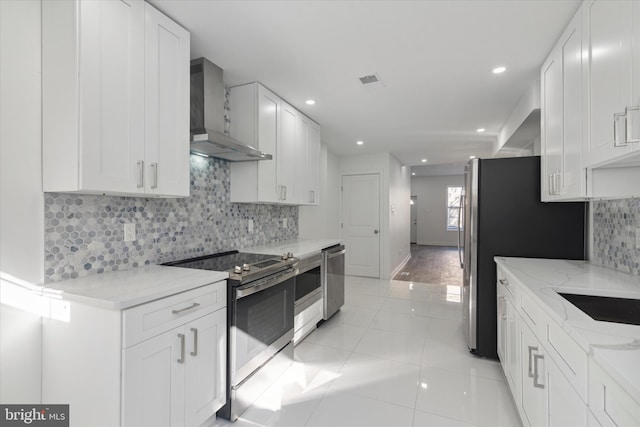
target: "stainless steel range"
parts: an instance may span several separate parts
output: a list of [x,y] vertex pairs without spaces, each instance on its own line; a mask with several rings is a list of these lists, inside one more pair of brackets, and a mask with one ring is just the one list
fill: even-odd
[[227,352],[227,401],[225,406],[218,411],[218,416],[234,421],[253,403],[293,361],[294,312],[295,266],[298,260],[290,253],[281,256],[245,253],[232,251],[164,264],[179,267],[229,272],[227,309],[228,317]]

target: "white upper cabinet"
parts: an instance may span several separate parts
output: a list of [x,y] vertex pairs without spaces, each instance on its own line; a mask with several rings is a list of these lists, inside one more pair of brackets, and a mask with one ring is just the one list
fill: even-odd
[[[231,163],[231,202],[255,203],[302,204],[318,204],[317,188],[319,175],[320,127],[259,83],[252,83],[230,88],[231,125],[230,130],[231,137],[274,156],[272,160],[265,160]],[[311,155],[315,161],[309,160]]]
[[145,43],[145,93],[145,163],[148,164],[145,189],[147,193],[162,195],[189,196],[190,186],[189,137],[190,112],[190,36],[187,31],[150,5],[145,3],[146,15],[145,30],[146,34]]
[[254,202],[277,203],[282,193],[278,192],[277,157],[277,147],[280,134],[280,125],[282,110],[282,100],[266,88],[256,83],[230,88],[230,95],[231,120],[230,129],[230,135],[238,140],[273,156],[272,160],[266,160],[242,162],[234,162],[230,164],[230,202]]
[[189,196],[189,33],[141,0],[87,1],[86,0],[42,2],[43,63],[43,190],[48,191],[130,195]]
[[278,190],[280,202],[296,204],[298,201],[296,197],[296,187],[298,184],[296,181],[295,166],[296,160],[295,151],[301,142],[298,138],[296,128],[298,124],[298,119],[299,113],[291,106],[283,102],[282,107],[281,137],[278,141],[276,163],[277,161]]
[[541,195],[543,201],[575,200],[586,197],[586,173],[582,163],[582,29],[581,11],[579,10],[566,29],[542,67],[541,72],[541,145],[542,149],[541,178]]
[[584,92],[586,98],[584,104],[585,116],[584,161],[586,167],[594,167],[606,164],[640,149],[640,64],[640,3],[635,1],[599,0],[583,2],[582,9],[584,34],[583,41],[586,56],[583,70]]
[[297,122],[297,130],[298,138],[296,148],[295,174],[296,176],[296,193],[299,205],[319,205],[319,182],[320,140],[320,129],[319,125],[300,113]]

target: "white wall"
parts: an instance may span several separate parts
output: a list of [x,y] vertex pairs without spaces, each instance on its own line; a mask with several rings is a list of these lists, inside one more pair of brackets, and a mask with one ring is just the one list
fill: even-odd
[[404,166],[394,157],[390,155],[389,180],[389,221],[390,249],[389,258],[390,276],[395,275],[395,270],[407,260],[410,254],[410,202],[411,190],[410,167]]
[[327,150],[326,145],[322,144],[321,148],[320,167],[320,187],[319,192],[320,202],[319,206],[299,206],[298,233],[299,238],[336,238],[340,236],[340,183],[339,160],[334,154]]
[[[44,200],[42,191],[41,138],[41,26],[40,21],[41,1],[0,0],[0,136],[0,271],[33,284],[41,284],[43,280],[44,228]],[[6,283],[0,281],[3,293],[0,307],[0,403],[39,403],[41,398],[41,318],[7,305]]]
[[[380,278],[389,279],[399,263],[409,255],[409,227],[410,223],[409,210],[410,187],[409,168],[403,166],[392,156],[388,153],[378,153],[340,157],[340,175],[379,173],[380,177],[381,204],[380,221]],[[397,203],[397,215],[391,216],[391,204],[404,198],[406,202],[406,211]]]
[[417,176],[411,178],[411,196],[417,196],[417,244],[422,245],[453,246],[457,246],[457,231],[447,231],[447,217],[446,213],[447,195],[447,186],[462,186],[464,183],[464,175],[455,175],[453,176],[433,176],[423,177]]

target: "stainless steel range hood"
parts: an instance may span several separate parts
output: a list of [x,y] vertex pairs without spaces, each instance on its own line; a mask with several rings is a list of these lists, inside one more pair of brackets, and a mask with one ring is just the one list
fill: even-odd
[[191,61],[190,104],[190,118],[191,140],[190,149],[192,153],[208,157],[216,157],[231,161],[245,161],[268,160],[272,159],[272,155],[263,152],[249,145],[236,140],[224,133],[224,115],[225,93],[223,82],[223,70],[203,57]]

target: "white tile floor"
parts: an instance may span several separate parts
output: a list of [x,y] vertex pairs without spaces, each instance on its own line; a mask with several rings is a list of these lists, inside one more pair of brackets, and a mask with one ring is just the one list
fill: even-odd
[[[247,410],[233,426],[242,427],[276,426],[281,427],[418,427],[521,426],[497,361],[478,358],[469,354],[463,339],[459,287],[352,277],[346,277],[346,302],[341,311],[311,334],[295,348],[295,361],[288,371]],[[230,426],[229,422],[219,419],[215,426]]]

